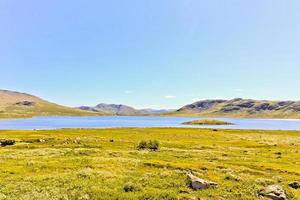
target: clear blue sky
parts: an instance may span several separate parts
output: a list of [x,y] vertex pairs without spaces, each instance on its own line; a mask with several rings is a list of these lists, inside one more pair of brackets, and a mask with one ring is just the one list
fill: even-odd
[[101,102],[112,103],[123,103],[138,107],[149,107],[176,108],[199,99],[214,98],[230,98],[239,97],[261,99],[285,99],[300,100],[300,0],[153,0],[149,1],[137,0],[34,0],[0,0],[0,88],[27,92],[61,104],[72,106],[85,105],[93,105]]

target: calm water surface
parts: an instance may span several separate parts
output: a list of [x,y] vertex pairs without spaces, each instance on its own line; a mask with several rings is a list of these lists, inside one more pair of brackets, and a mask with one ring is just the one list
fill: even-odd
[[253,129],[276,130],[300,130],[300,120],[288,120],[284,119],[280,120],[266,119],[247,119],[225,118],[213,118],[225,121],[234,123],[236,125],[222,126],[192,126],[182,125],[183,122],[189,121],[197,119],[201,119],[201,117],[194,118],[190,117],[134,117],[104,116],[106,117],[100,116],[102,117],[36,117],[28,119],[0,119],[0,130],[21,130],[44,129],[74,128],[109,128],[132,127],[180,127],[203,128],[217,128],[240,129]]

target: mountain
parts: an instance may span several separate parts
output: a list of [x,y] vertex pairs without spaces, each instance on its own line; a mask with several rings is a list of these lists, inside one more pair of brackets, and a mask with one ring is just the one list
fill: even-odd
[[150,109],[141,109],[140,111],[144,112],[142,113],[153,114],[159,114],[171,112],[177,110],[175,109],[154,109],[148,108]]
[[300,101],[279,101],[259,100],[245,99],[238,98],[230,100],[209,100],[199,101],[185,106],[179,109],[174,112],[167,113],[167,115],[186,116],[196,116],[219,117],[232,117],[255,118],[300,118]]
[[127,116],[142,115],[146,114],[145,112],[138,110],[132,107],[120,104],[106,104],[102,103],[95,106],[96,107],[82,106],[78,108],[85,111],[99,112],[104,113],[110,115]]
[[24,118],[36,116],[86,116],[91,115],[91,116],[103,114],[104,113],[96,113],[72,108],[59,105],[46,101],[38,97],[29,94],[12,91],[4,90],[0,90],[0,118]]
[[118,104],[107,104],[101,103],[94,107],[84,106],[79,107],[79,109],[87,111],[97,112],[101,112],[105,113],[109,115],[128,116],[140,116],[151,115],[162,114],[168,112],[174,111],[174,109],[136,109],[132,107],[126,105]]

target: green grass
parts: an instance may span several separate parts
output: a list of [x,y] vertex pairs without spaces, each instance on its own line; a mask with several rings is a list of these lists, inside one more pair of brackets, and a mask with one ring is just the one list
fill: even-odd
[[[222,130],[214,131],[210,129],[188,129],[148,128],[146,129],[72,129],[37,131],[0,131],[0,139],[13,139],[18,142],[13,146],[0,147],[0,199],[141,199],[182,199],[190,197],[200,197],[206,200],[220,199],[225,200],[246,200],[257,199],[257,191],[266,185],[275,183],[281,185],[286,191],[289,199],[300,199],[300,191],[289,188],[287,183],[300,179],[300,131],[266,131],[244,130]],[[199,191],[193,191],[186,186],[186,171],[192,171],[200,177],[218,183],[218,188]],[[136,147],[141,140],[149,141],[157,140],[160,144],[160,151],[138,150]],[[38,142],[42,138],[46,142]]]
[[201,120],[195,120],[182,123],[185,125],[233,125],[233,123],[226,122],[218,120],[210,119],[205,119]]

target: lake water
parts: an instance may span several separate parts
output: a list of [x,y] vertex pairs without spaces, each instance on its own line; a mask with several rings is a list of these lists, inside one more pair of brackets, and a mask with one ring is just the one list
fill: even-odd
[[136,117],[130,116],[126,117],[116,116],[104,116],[99,117],[37,117],[26,119],[0,119],[0,130],[22,130],[45,129],[74,128],[109,128],[132,127],[176,127],[199,128],[215,128],[238,129],[253,129],[276,130],[300,130],[300,120],[288,120],[284,119],[280,120],[268,119],[247,119],[225,118],[212,118],[222,120],[228,122],[234,123],[236,125],[216,126],[192,126],[182,125],[183,122],[189,121],[197,119],[201,119],[201,117],[193,118],[195,117],[139,117],[141,116]]

